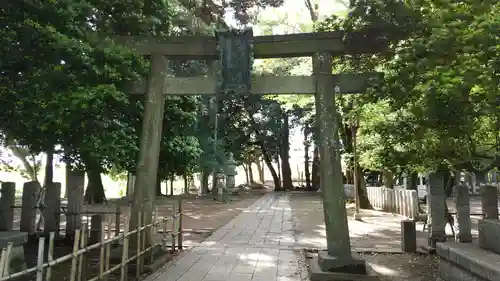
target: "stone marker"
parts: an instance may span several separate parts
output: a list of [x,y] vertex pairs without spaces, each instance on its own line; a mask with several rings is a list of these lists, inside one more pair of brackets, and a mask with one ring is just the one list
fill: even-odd
[[42,211],[44,218],[44,233],[49,234],[47,233],[54,232],[57,234],[59,233],[60,223],[61,195],[61,183],[48,183],[46,187],[46,193],[45,197],[44,208]]
[[481,195],[481,201],[482,211],[485,219],[494,219],[498,220],[499,215],[498,208],[498,192],[497,187],[489,185],[484,185],[480,187]]
[[14,216],[15,194],[15,182],[2,182],[1,188],[0,193],[1,191],[0,204],[0,231],[12,231]]
[[67,165],[66,170],[66,186],[68,198],[67,204],[66,225],[66,237],[69,238],[73,237],[75,230],[82,228],[82,220],[80,212],[83,210],[84,189],[85,173],[79,171],[75,171],[71,169]]
[[428,227],[429,231],[428,244],[430,251],[435,250],[437,242],[442,242],[446,241],[445,224],[446,223],[445,216],[445,201],[446,199],[444,187],[444,171],[439,171],[429,174],[428,211]]
[[406,253],[415,253],[417,250],[416,229],[416,226],[415,221],[411,220],[402,220],[401,223],[401,250]]
[[22,205],[20,221],[20,232],[26,232],[29,234],[34,234],[36,230],[36,220],[37,200],[40,194],[41,187],[39,182],[33,181],[24,183],[22,197]]
[[456,219],[457,229],[455,238],[457,242],[466,243],[472,242],[471,226],[470,207],[470,200],[468,187],[464,184],[461,183],[455,186],[455,190],[456,194],[455,199],[455,205],[457,212],[457,221]]

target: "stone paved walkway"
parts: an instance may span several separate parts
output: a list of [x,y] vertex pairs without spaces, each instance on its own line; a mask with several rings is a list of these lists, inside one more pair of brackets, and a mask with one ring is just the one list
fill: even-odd
[[[307,273],[304,269],[301,251],[305,249],[326,249],[326,237],[321,199],[318,195],[297,194],[289,193],[270,193],[259,199],[226,225],[215,232],[200,244],[196,244],[188,251],[182,254],[179,259],[171,263],[156,273],[148,277],[147,281],[289,281],[302,281]],[[363,222],[354,221],[349,215],[349,224],[352,248],[356,251],[377,251],[400,252],[400,222],[403,217],[375,211],[363,211]],[[421,244],[426,242],[422,232],[418,240]]]
[[158,281],[278,281],[300,281],[300,256],[298,251],[294,249],[295,239],[293,228],[292,214],[287,196],[283,194],[267,194],[252,205],[225,226],[215,232],[202,243],[193,247],[190,251],[183,254],[181,258],[148,279]]

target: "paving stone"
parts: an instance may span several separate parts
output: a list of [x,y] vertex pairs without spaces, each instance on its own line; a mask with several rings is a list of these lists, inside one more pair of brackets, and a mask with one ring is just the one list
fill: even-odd
[[276,281],[299,281],[299,269],[296,252],[287,248],[282,249],[288,245],[293,248],[297,240],[293,230],[292,214],[287,195],[273,194],[268,194],[254,203],[226,225],[215,232],[203,242],[188,251],[171,267],[157,277],[154,281]]

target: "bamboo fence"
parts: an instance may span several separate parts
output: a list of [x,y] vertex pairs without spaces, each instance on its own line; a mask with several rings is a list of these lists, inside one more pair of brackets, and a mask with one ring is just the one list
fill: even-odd
[[[100,227],[100,242],[91,245],[87,245],[89,231],[87,222],[83,224],[82,228],[75,231],[74,242],[71,253],[54,259],[54,245],[55,233],[51,232],[49,236],[48,250],[46,248],[45,237],[40,237],[38,241],[38,249],[36,266],[22,271],[10,274],[9,267],[13,243],[9,242],[6,248],[2,249],[0,261],[0,281],[14,280],[36,272],[36,281],[50,281],[53,274],[53,267],[64,262],[71,262],[69,281],[86,281],[107,280],[109,275],[120,270],[120,281],[127,280],[128,266],[132,261],[136,261],[136,279],[139,279],[144,270],[144,262],[146,254],[152,254],[153,245],[146,247],[146,237],[151,230],[151,236],[161,232],[164,235],[171,237],[171,251],[183,250],[182,226],[183,206],[182,197],[172,202],[172,215],[158,218],[156,209],[153,214],[152,222],[148,224],[143,223],[146,218],[143,213],[137,214],[137,227],[130,229],[130,216],[126,216],[123,233],[116,229],[113,237],[110,219],[104,219]],[[99,249],[99,273],[89,279],[85,279],[85,270],[88,266],[86,260],[88,252]],[[121,261],[110,268],[110,255],[113,245],[121,242],[122,246]],[[136,251],[134,255],[129,256],[130,239],[136,239]],[[169,238],[162,238],[163,247],[167,248],[166,242]],[[45,251],[47,251],[47,260],[44,260]],[[119,225],[119,216],[117,219],[116,225]]]

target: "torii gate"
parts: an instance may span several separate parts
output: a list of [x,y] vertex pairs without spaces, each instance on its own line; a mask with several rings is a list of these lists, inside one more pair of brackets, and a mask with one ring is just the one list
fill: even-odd
[[[251,80],[250,94],[264,95],[271,94],[315,94],[316,115],[320,130],[320,147],[321,167],[320,174],[327,239],[327,251],[320,252],[318,260],[318,274],[310,276],[314,280],[326,272],[365,272],[365,262],[352,258],[344,197],[340,157],[338,146],[338,132],[339,126],[335,102],[335,94],[361,93],[366,89],[371,78],[379,77],[377,73],[332,75],[332,55],[338,56],[348,54],[377,53],[386,49],[387,43],[383,40],[378,40],[376,36],[368,36],[364,33],[350,33],[347,40],[344,32],[319,32],[309,33],[252,37],[253,45],[252,53],[255,58],[275,58],[317,56],[318,63],[315,67],[313,76],[258,76]],[[163,38],[145,38],[120,36],[117,40],[141,54],[151,56],[150,75],[148,81],[138,81],[130,89],[131,94],[146,94],[146,101],[134,189],[133,211],[143,206],[145,213],[151,212],[154,195],[154,189],[156,185],[165,95],[215,95],[218,91],[215,77],[166,78],[167,58],[178,59],[218,60],[217,38],[210,36],[183,36]],[[151,223],[145,220],[144,224]]]

